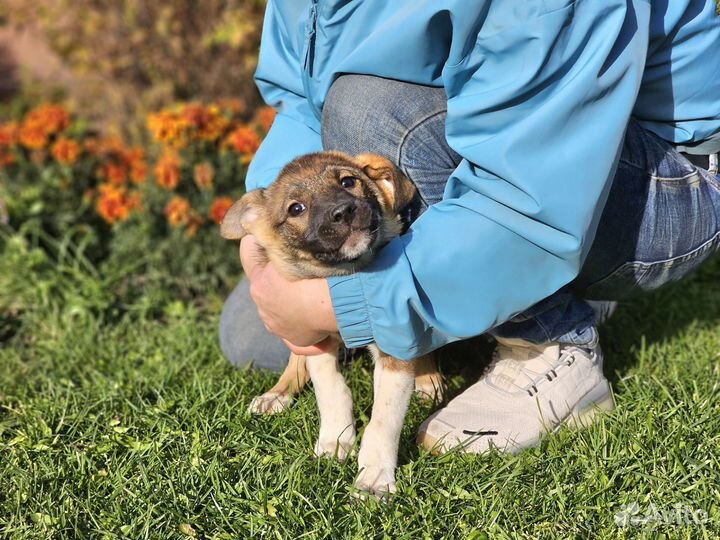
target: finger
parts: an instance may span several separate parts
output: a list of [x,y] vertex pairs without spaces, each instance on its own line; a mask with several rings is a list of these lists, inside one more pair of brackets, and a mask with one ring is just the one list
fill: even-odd
[[253,276],[261,266],[260,262],[262,249],[257,242],[253,235],[247,235],[240,241],[240,257],[244,272],[251,281]]

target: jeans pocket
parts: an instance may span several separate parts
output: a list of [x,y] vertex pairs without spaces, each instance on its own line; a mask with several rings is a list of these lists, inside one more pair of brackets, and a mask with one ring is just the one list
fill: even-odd
[[611,300],[621,300],[637,294],[653,290],[665,285],[681,279],[696,269],[720,248],[720,231],[717,234],[693,250],[682,255],[665,260],[650,263],[637,261],[630,261],[623,264],[605,277],[591,284],[585,288],[583,296],[588,299]]

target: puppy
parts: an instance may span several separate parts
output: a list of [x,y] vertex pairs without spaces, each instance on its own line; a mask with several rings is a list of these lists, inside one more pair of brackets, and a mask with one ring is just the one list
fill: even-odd
[[[353,157],[334,151],[305,155],[289,163],[270,187],[249,192],[233,205],[222,222],[221,235],[228,239],[240,239],[247,234],[253,234],[269,259],[281,273],[291,279],[319,278],[353,273],[369,263],[375,251],[403,231],[403,223],[400,213],[415,198],[415,187],[394,164],[381,156],[364,154]],[[358,489],[383,498],[395,491],[395,472],[400,433],[413,389],[426,397],[441,399],[443,385],[433,358],[429,354],[408,362],[394,359],[371,344],[370,349],[375,362],[373,411],[362,441],[358,457],[360,472],[355,484]],[[339,369],[338,351],[311,357],[291,355],[288,366],[274,387],[251,402],[250,411],[259,414],[271,414],[283,410],[310,378],[313,382],[320,415],[319,437],[314,449],[317,456],[334,456],[343,462],[353,446],[356,436],[352,411],[351,393]]]

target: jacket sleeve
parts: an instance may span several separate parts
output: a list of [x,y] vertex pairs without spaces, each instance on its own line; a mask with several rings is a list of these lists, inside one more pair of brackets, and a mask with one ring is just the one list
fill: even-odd
[[273,0],[267,4],[262,35],[258,66],[255,75],[255,81],[265,102],[276,109],[278,114],[271,128],[251,162],[246,179],[247,191],[261,187],[266,187],[273,182],[284,165],[299,155],[322,150],[319,121],[313,113],[304,94],[300,46],[289,39],[284,20]]
[[558,290],[577,276],[592,240],[616,167],[627,123],[640,86],[647,46],[649,10],[645,3],[620,0],[577,0],[512,26],[483,23],[470,50],[458,61],[445,66],[443,76],[448,97],[446,140],[464,158],[449,180],[442,201],[428,209],[403,236],[392,241],[364,271],[348,276],[330,278],[330,290],[342,337],[350,348],[374,342],[386,353],[407,360],[456,340],[481,334]]

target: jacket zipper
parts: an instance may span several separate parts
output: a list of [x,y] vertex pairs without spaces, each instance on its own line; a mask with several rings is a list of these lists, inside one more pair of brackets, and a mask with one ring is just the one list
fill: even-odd
[[310,80],[312,76],[314,59],[317,16],[317,6],[318,0],[312,0],[308,19],[305,29],[305,42],[304,46],[305,50],[302,74],[303,83],[303,87],[307,101],[312,111],[319,121],[321,118],[321,112],[314,104],[312,100]]

